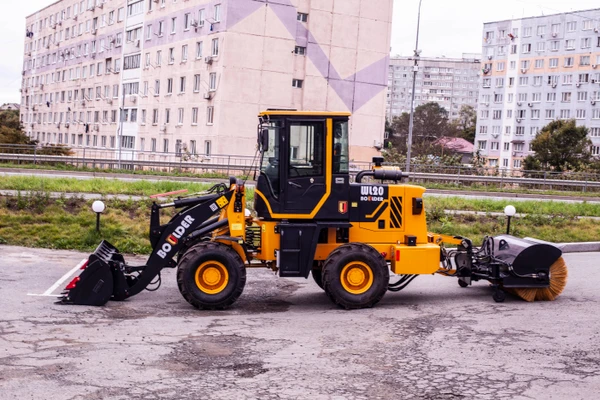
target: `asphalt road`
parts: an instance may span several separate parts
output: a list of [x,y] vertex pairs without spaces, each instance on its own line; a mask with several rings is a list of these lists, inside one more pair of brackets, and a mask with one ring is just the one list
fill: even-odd
[[312,280],[283,279],[266,270],[249,270],[246,291],[232,309],[219,312],[199,312],[187,304],[177,290],[174,270],[164,271],[162,287],[156,292],[145,292],[125,302],[93,307],[55,305],[52,297],[27,296],[42,293],[87,255],[78,252],[39,250],[0,245],[0,305],[0,399],[396,399],[597,399],[600,392],[600,293],[597,261],[600,253],[566,254],[571,277],[564,293],[555,303],[526,303],[510,296],[502,305],[493,302],[490,288],[483,283],[461,290],[454,279],[440,276],[422,276],[401,293],[388,293],[376,308],[348,312],[334,307]]

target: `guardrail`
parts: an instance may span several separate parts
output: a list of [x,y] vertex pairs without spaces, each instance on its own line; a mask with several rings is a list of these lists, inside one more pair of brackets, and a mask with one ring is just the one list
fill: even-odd
[[[600,175],[585,173],[559,173],[548,171],[531,171],[461,166],[417,165],[413,166],[410,181],[416,183],[433,182],[460,186],[476,186],[500,189],[514,188],[555,190],[562,191],[600,192]],[[208,156],[177,153],[162,153],[122,150],[121,168],[133,170],[158,170],[163,172],[218,173],[225,175],[251,176],[258,169],[259,159],[251,156],[223,155],[212,155]],[[111,151],[77,149],[77,156],[67,156],[43,154],[52,150],[22,145],[0,145],[0,162],[10,162],[18,164],[31,164],[70,165],[76,167],[82,167],[104,169],[117,169],[119,164]],[[372,163],[364,162],[351,162],[350,167],[352,176],[361,170],[372,169]]]

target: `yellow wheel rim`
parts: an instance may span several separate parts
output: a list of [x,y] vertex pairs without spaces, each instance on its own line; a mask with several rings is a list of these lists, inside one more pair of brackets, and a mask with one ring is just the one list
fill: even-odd
[[217,261],[206,261],[197,268],[195,275],[195,280],[198,288],[203,292],[207,294],[217,294],[223,291],[227,285],[229,280],[229,275],[226,267],[221,263]]
[[371,287],[373,283],[373,274],[371,268],[363,262],[354,261],[349,263],[342,269],[340,277],[343,288],[348,292],[352,294],[362,294],[368,291]]

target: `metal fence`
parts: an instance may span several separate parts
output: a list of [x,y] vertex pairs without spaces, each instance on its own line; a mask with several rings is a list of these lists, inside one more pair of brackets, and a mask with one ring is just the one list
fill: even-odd
[[[58,165],[106,170],[114,170],[120,168],[126,170],[141,170],[167,172],[178,172],[196,174],[208,174],[250,176],[258,169],[260,160],[253,156],[177,153],[148,152],[122,149],[120,163],[115,149],[73,148],[74,156],[57,155],[56,147],[50,146],[43,147],[26,145],[12,145],[0,144],[0,162],[8,162],[16,164]],[[572,172],[534,171],[485,167],[430,165],[414,164],[412,168],[410,182],[415,183],[435,183],[444,184],[449,187],[474,187],[500,190],[513,189],[600,192],[600,174]],[[350,170],[352,175],[362,170],[372,169],[372,162],[350,162]]]

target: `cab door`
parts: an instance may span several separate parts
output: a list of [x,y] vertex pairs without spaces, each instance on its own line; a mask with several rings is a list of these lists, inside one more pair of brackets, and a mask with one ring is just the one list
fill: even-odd
[[326,126],[326,119],[295,120],[291,118],[286,125],[285,143],[281,143],[281,148],[287,164],[282,172],[282,189],[284,193],[284,212],[290,214],[310,214],[327,193],[326,178],[327,165],[326,144],[327,133]]

